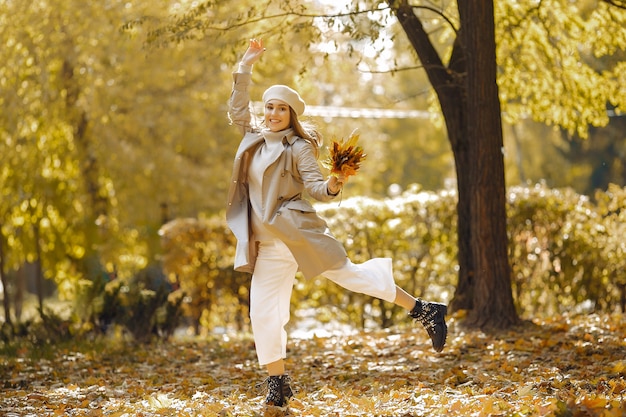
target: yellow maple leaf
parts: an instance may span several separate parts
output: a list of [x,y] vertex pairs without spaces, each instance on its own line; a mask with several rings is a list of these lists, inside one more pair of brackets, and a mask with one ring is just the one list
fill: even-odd
[[617,373],[618,374],[624,374],[626,370],[626,360],[618,360],[613,363],[613,372]]

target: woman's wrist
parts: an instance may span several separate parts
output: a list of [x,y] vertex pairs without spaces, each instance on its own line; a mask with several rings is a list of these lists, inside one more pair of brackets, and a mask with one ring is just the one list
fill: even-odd
[[241,62],[239,63],[238,72],[241,73],[252,73],[252,70],[253,64],[248,64]]
[[333,196],[337,196],[340,192],[341,191],[341,187],[338,187],[334,192],[332,188],[329,183],[329,185],[327,185],[327,190],[329,195]]

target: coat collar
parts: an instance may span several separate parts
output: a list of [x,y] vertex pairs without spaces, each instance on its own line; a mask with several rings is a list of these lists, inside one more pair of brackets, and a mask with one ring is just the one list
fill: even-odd
[[283,141],[285,141],[290,144],[288,145],[293,145],[293,144],[299,137],[294,134],[293,131],[284,138],[283,137]]
[[[262,133],[259,131],[253,131],[245,134],[240,144],[237,154],[239,155],[254,147],[264,140]],[[283,143],[287,143],[292,146],[294,142],[300,138],[291,131],[287,136],[283,138]]]

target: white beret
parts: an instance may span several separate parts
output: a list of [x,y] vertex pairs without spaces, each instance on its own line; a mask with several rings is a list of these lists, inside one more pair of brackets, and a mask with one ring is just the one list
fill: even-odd
[[298,116],[300,116],[304,113],[305,107],[305,103],[298,93],[294,90],[287,86],[283,85],[273,85],[266,90],[263,95],[262,99],[264,103],[267,103],[269,100],[276,99],[280,100],[288,104],[295,111]]

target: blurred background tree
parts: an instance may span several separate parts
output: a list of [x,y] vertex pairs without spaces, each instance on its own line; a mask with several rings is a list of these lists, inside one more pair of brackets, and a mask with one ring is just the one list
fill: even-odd
[[173,11],[168,7],[151,8],[149,2],[61,2],[52,0],[37,3],[5,2],[0,6],[2,23],[3,65],[1,69],[3,112],[1,116],[2,196],[0,205],[3,217],[2,234],[6,241],[3,259],[7,276],[25,262],[36,262],[45,278],[56,280],[61,298],[72,299],[98,280],[129,277],[156,259],[160,246],[157,230],[169,217],[192,215],[221,208],[221,199],[215,196],[226,186],[224,181],[214,180],[230,169],[231,144],[225,142],[214,126],[223,126],[225,93],[216,91],[212,85],[225,83],[219,62],[208,60],[201,45],[166,48],[147,54],[140,37],[120,31],[123,23],[137,16],[165,17]]

